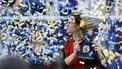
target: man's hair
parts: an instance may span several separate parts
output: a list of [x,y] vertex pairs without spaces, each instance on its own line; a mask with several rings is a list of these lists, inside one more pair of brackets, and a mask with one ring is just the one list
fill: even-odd
[[92,24],[91,24],[86,20],[85,20],[81,17],[82,13],[77,12],[73,12],[69,15],[72,16],[73,16],[75,20],[75,22],[78,26],[79,24],[80,26],[81,20],[85,21],[85,26],[84,26],[80,28],[84,34],[85,33],[86,33],[88,29],[92,29],[94,31],[92,32],[97,32],[98,30],[96,26],[92,26]]
[[73,12],[69,15],[72,16],[73,16],[75,20],[75,22],[78,26],[80,23],[80,21],[83,19],[80,17],[80,13]]

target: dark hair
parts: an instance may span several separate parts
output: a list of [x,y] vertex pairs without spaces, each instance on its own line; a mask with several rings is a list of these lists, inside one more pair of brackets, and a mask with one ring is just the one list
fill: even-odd
[[78,25],[80,25],[80,21],[83,19],[81,18],[79,13],[78,13],[73,12],[69,15],[75,17],[75,23]]
[[[75,23],[78,25],[80,25],[80,21],[84,19],[82,18],[81,17],[82,13],[74,12],[73,12],[69,15],[72,16],[75,18]],[[84,34],[87,33],[87,29],[92,29],[94,31],[92,32],[97,32],[98,31],[97,27],[95,27],[89,24],[84,25],[86,26],[80,28]]]
[[[72,16],[75,18],[75,23],[78,25],[80,25],[80,21],[83,20],[80,15],[82,14],[79,13],[73,12],[69,15]],[[86,27],[82,27],[80,28],[82,31],[84,35],[87,31],[86,28]]]

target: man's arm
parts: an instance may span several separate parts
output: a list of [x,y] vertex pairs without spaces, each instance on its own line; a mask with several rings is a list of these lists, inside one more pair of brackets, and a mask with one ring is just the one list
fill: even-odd
[[77,54],[73,53],[71,55],[66,58],[64,59],[66,60],[64,60],[67,65],[68,65],[72,62],[76,55]]
[[64,60],[67,65],[68,65],[73,61],[77,54],[77,51],[80,51],[80,45],[78,44],[82,41],[76,41],[74,44],[73,53],[66,58],[64,59],[66,60]]
[[94,42],[93,43],[94,49],[97,53],[99,59],[102,66],[106,67],[106,69],[110,69],[109,63],[110,64],[111,63],[110,60],[114,59],[115,56],[112,51],[102,48],[98,43]]
[[102,64],[106,63],[106,59],[103,53],[102,52],[102,48],[98,43],[94,42],[93,43],[94,51],[96,51],[99,59],[101,63]]

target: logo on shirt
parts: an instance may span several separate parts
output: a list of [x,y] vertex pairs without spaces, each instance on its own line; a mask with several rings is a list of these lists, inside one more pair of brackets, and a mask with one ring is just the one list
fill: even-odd
[[83,51],[84,53],[88,53],[90,51],[90,47],[88,45],[84,45],[83,47]]

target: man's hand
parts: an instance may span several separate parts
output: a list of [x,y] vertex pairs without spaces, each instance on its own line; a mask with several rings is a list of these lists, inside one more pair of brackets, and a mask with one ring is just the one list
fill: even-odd
[[102,48],[97,42],[93,41],[92,43],[94,44],[92,46],[94,47],[94,51],[100,52],[101,50],[102,52]]
[[94,47],[94,51],[96,51],[100,60],[101,64],[107,63],[106,62],[106,60],[104,54],[102,52],[102,48],[97,42],[93,41],[93,45],[92,46]]
[[77,54],[77,51],[80,51],[80,45],[79,45],[82,41],[83,40],[79,41],[75,41],[73,51],[74,54]]

